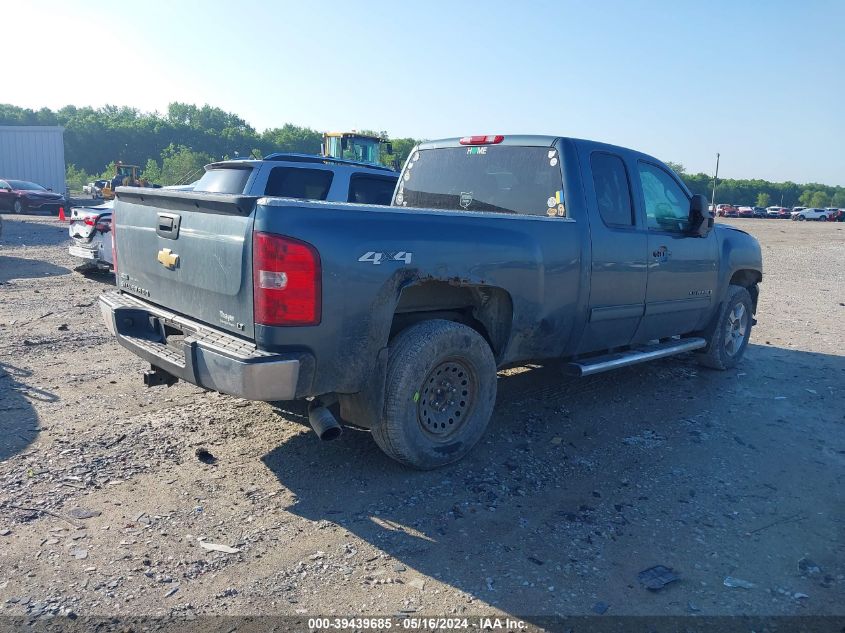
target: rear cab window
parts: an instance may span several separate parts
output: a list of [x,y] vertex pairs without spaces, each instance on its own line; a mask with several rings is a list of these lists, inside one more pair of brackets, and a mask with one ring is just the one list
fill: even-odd
[[213,166],[207,169],[204,174],[194,186],[193,191],[201,192],[240,194],[244,193],[253,168],[249,165],[242,166]]
[[509,213],[525,215],[565,217],[566,212],[563,195],[560,158],[556,147],[504,145],[471,145],[416,150],[405,165],[392,205],[400,207]]

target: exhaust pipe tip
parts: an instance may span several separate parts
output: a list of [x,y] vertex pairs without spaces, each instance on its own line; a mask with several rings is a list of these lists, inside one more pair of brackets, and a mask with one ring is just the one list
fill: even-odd
[[342,428],[333,414],[324,406],[317,406],[309,410],[308,417],[310,425],[321,441],[331,441],[339,438],[342,433]]

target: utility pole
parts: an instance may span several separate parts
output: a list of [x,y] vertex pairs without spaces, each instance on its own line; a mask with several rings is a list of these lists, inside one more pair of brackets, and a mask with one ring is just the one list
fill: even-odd
[[712,194],[711,200],[711,204],[713,208],[713,212],[715,213],[715,198],[717,185],[719,164],[720,155],[721,154],[717,153],[717,158],[715,176],[714,175]]

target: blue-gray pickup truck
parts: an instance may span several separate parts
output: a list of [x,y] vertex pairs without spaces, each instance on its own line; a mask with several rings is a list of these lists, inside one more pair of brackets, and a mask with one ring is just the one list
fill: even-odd
[[310,423],[323,440],[339,436],[343,422],[370,429],[376,442],[391,457],[416,468],[432,468],[460,459],[481,439],[495,405],[498,368],[533,360],[560,359],[569,373],[584,375],[684,352],[695,352],[705,366],[722,369],[735,365],[744,353],[754,321],[763,269],[758,241],[743,231],[715,223],[703,196],[693,195],[664,163],[640,152],[595,142],[562,137],[494,135],[426,142],[412,150],[388,206],[247,195],[257,179],[269,178],[266,162],[211,165],[214,193],[120,188],[114,210],[118,289],[100,297],[103,318],[122,346],[151,363],[146,384],[170,384],[178,379],[235,396],[264,401],[308,399]]

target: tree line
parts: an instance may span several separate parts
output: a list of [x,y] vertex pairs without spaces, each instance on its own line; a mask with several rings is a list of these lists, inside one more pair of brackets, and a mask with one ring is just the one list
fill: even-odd
[[[761,207],[776,206],[791,207],[795,206],[816,207],[845,207],[845,187],[825,185],[817,183],[801,184],[790,182],[772,182],[760,179],[721,179],[717,181],[716,196],[716,204],[728,203],[740,206],[757,206]],[[688,174],[683,166],[678,163],[666,162],[679,175],[694,194],[703,194],[709,201],[712,197],[713,183],[713,176],[702,173]]]
[[[0,103],[0,125],[59,125],[65,128],[64,136],[68,187],[79,191],[82,185],[98,177],[109,178],[114,176],[114,161],[140,165],[145,176],[152,182],[168,185],[189,182],[208,162],[238,157],[263,156],[276,151],[317,154],[321,152],[322,133],[310,128],[288,124],[258,132],[241,117],[212,106],[172,102],[165,113],[146,113],[134,108],[107,105],[101,108],[66,106],[56,111],[45,108],[34,110]],[[821,207],[845,207],[845,188],[814,183],[773,182],[757,179],[719,179],[715,202],[766,207],[771,205]],[[703,173],[688,174],[681,163],[669,163],[693,192],[711,197],[713,177]],[[418,140],[413,138],[391,139],[395,159],[401,166]]]

